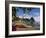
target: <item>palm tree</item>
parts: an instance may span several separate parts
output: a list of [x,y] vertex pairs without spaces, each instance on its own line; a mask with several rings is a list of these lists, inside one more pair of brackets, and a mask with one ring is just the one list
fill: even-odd
[[16,11],[15,7],[12,7],[12,16],[16,16]]
[[15,7],[12,7],[12,21],[14,21],[16,16],[16,11]]
[[30,11],[33,9],[30,8],[23,8],[24,14],[24,16],[28,16]]

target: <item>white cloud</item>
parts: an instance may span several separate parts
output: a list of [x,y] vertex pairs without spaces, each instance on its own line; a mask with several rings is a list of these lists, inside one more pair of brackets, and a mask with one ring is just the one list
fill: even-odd
[[20,18],[24,18],[25,20],[25,18],[29,19],[33,16],[25,15],[24,13],[24,16],[17,16]]
[[24,18],[21,16],[19,16],[19,18]]
[[36,22],[40,22],[40,16],[35,16],[34,18]]

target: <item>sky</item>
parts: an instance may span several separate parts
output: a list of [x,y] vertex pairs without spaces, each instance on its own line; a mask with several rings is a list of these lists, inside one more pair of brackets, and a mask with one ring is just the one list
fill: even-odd
[[16,16],[19,16],[20,18],[24,18],[22,17],[27,18],[29,19],[33,16],[36,21],[40,21],[40,8],[33,8],[27,13],[28,14],[24,13],[22,6],[21,8],[19,7],[17,7],[16,10]]
[[[28,13],[28,16],[39,16],[40,15],[40,8],[32,8],[32,10]],[[19,8],[19,7],[17,8],[18,10],[16,10],[17,13],[16,13],[16,16],[24,16],[24,11],[23,11],[23,8]],[[19,11],[18,11],[19,10]]]

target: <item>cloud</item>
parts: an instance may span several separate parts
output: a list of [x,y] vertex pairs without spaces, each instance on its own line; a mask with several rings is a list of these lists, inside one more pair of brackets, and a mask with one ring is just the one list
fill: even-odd
[[25,20],[25,18],[29,19],[33,16],[19,16],[19,18],[24,18]]
[[34,18],[36,22],[40,22],[40,16],[35,16]]

